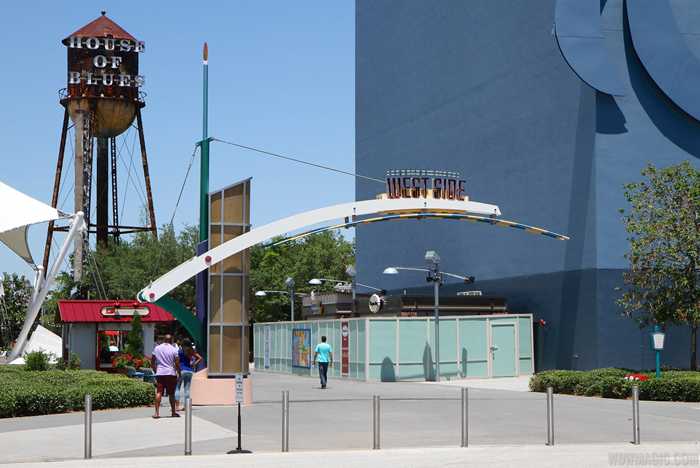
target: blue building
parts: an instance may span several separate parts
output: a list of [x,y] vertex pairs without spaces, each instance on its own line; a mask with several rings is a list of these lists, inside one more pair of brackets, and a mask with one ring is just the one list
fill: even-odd
[[[534,314],[535,321],[543,319],[546,325],[535,330],[536,368],[586,368],[609,366],[652,368],[654,363],[647,330],[641,330],[616,307],[628,245],[619,210],[625,207],[623,184],[640,179],[640,172],[647,163],[663,166],[700,158],[700,3],[683,0],[596,0],[481,1],[357,0],[356,9],[356,172],[381,178],[391,168],[458,170],[466,180],[470,199],[499,205],[505,218],[541,226],[572,236],[568,243],[478,224],[449,221],[410,221],[357,227],[358,281],[388,288],[426,287],[422,275],[382,276],[385,266],[422,266],[424,252],[431,248],[441,253],[443,269],[477,276],[477,288],[488,294],[507,297],[511,312]],[[670,328],[663,358],[664,365],[687,367],[690,349],[688,328]],[[369,199],[385,189],[380,184],[357,179],[356,199]],[[461,285],[446,285],[441,292],[448,295],[465,288]]]

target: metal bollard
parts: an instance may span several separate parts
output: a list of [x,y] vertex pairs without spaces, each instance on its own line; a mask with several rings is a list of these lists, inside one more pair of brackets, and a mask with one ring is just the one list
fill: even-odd
[[185,404],[185,444],[184,455],[192,455],[192,403],[191,398],[187,397]]
[[373,429],[373,449],[380,449],[381,418],[381,407],[380,396],[374,394],[373,399],[372,417]]
[[546,445],[550,446],[554,446],[554,427],[553,404],[553,387],[549,386],[546,390],[546,406],[547,428],[547,441]]
[[633,385],[632,390],[633,417],[633,444],[638,445],[640,444],[640,432],[639,409],[639,385]]
[[92,459],[92,398],[90,394],[86,394],[84,404],[85,409],[84,418],[84,459]]
[[468,447],[468,388],[464,387],[465,388],[461,388],[461,447]]
[[282,391],[282,452],[289,452],[289,391]]

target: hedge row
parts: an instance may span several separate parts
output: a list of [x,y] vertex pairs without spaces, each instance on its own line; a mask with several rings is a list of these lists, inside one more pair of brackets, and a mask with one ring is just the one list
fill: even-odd
[[548,386],[552,386],[555,393],[625,399],[630,397],[632,386],[638,383],[640,391],[640,399],[658,401],[681,401],[696,402],[700,401],[700,372],[680,371],[665,371],[659,379],[654,378],[654,373],[643,372],[642,374],[649,376],[649,380],[643,381],[631,381],[624,378],[632,372],[624,369],[607,368],[588,371],[574,371],[562,370],[544,371],[533,375],[530,381],[530,390],[537,392],[545,392]]
[[82,371],[76,370],[28,371],[19,366],[2,366],[0,370],[0,418],[61,413],[84,409],[84,396],[91,393],[94,409],[122,408],[149,405],[153,402],[154,392],[152,385],[120,375],[94,371]]

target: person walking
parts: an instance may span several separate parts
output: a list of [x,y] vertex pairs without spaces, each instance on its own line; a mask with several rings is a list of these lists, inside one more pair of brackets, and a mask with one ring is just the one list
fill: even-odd
[[327,377],[328,367],[332,365],[333,361],[332,350],[332,346],[325,342],[327,341],[326,336],[321,336],[321,343],[317,344],[314,353],[314,364],[318,364],[319,373],[321,388],[325,389],[327,385]]
[[152,354],[153,358],[153,369],[155,373],[157,385],[155,403],[155,410],[154,419],[158,419],[161,401],[164,389],[167,392],[171,407],[171,413],[172,417],[178,417],[175,395],[176,384],[180,373],[179,357],[177,349],[173,344],[172,335],[165,335],[162,343],[155,347]]
[[180,369],[180,376],[178,379],[175,394],[175,398],[179,403],[179,410],[183,412],[186,400],[190,396],[190,391],[193,374],[203,359],[194,349],[190,339],[184,339],[178,353]]

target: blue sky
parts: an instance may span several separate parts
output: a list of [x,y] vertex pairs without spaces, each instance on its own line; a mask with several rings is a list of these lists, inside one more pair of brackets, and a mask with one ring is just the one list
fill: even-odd
[[[169,222],[195,142],[201,137],[201,51],[204,40],[210,45],[210,135],[346,169],[354,170],[354,0],[259,1],[179,2],[73,2],[6,2],[0,20],[0,43],[6,45],[0,82],[3,105],[0,109],[0,180],[48,204],[51,196],[63,109],[58,102],[58,90],[66,85],[66,49],[59,41],[98,16],[102,10],[131,34],[146,42],[146,51],[140,58],[140,71],[145,77],[146,105],[143,116],[158,225]],[[257,226],[300,211],[355,199],[353,178],[268,158],[214,142],[211,157],[211,189],[253,176],[252,223]],[[176,228],[197,223],[198,163],[196,159],[175,218]],[[126,170],[120,165],[120,193],[127,188],[123,222],[137,222],[141,208],[139,189],[126,183]],[[30,273],[24,262],[0,245],[0,272]],[[32,227],[29,240],[36,260],[41,261],[46,226]],[[134,135],[127,136],[122,163],[128,165]],[[134,147],[133,163],[139,163],[138,145]],[[72,212],[72,198],[60,207]],[[72,166],[67,171],[72,182]]]

